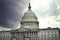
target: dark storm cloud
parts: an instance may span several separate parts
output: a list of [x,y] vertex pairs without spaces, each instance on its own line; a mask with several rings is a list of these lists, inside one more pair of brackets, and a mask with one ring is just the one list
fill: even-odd
[[19,23],[23,14],[23,11],[26,6],[27,6],[28,2],[28,0],[0,0],[0,26],[9,28],[13,28],[16,24],[17,26],[17,23]]

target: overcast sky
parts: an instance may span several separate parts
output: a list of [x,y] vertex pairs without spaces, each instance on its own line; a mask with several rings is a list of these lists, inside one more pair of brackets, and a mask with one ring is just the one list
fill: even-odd
[[[60,0],[30,0],[30,1],[32,8],[33,12],[35,13],[38,18],[39,23],[40,21],[39,27],[41,28],[54,27],[55,28],[56,27],[60,27]],[[19,24],[23,15],[25,12],[28,6],[29,0],[0,0],[0,27],[11,28],[15,28],[20,27],[20,24]]]

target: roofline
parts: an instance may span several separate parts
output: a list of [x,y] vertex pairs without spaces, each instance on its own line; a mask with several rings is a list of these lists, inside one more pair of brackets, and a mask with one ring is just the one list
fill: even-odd
[[48,28],[40,29],[39,27],[39,30],[60,30],[60,28]]

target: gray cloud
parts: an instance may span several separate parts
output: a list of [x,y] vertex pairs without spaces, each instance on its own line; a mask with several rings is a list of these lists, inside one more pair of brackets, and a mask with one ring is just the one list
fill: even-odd
[[55,20],[58,22],[60,22],[60,20]]
[[[27,6],[28,2],[28,0],[0,0],[0,26],[10,28],[14,28],[15,25],[18,25],[20,21],[23,14],[23,11],[26,6]],[[12,23],[13,21],[14,23],[15,24]],[[11,23],[9,22],[12,21]],[[16,24],[17,22],[18,24]]]
[[58,2],[57,5],[55,1],[52,1],[50,4],[50,16],[56,16],[60,15],[59,10],[57,10],[57,6]]

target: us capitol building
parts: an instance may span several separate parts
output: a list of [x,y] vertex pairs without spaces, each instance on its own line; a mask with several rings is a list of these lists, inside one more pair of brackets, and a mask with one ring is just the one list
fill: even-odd
[[60,29],[58,28],[52,28],[48,27],[50,28],[40,29],[39,26],[39,21],[38,23],[37,18],[35,14],[31,9],[30,2],[29,5],[27,13],[26,11],[25,13],[23,17],[22,16],[22,21],[20,22],[21,26],[19,29],[7,31],[0,31],[0,40],[60,40]]

